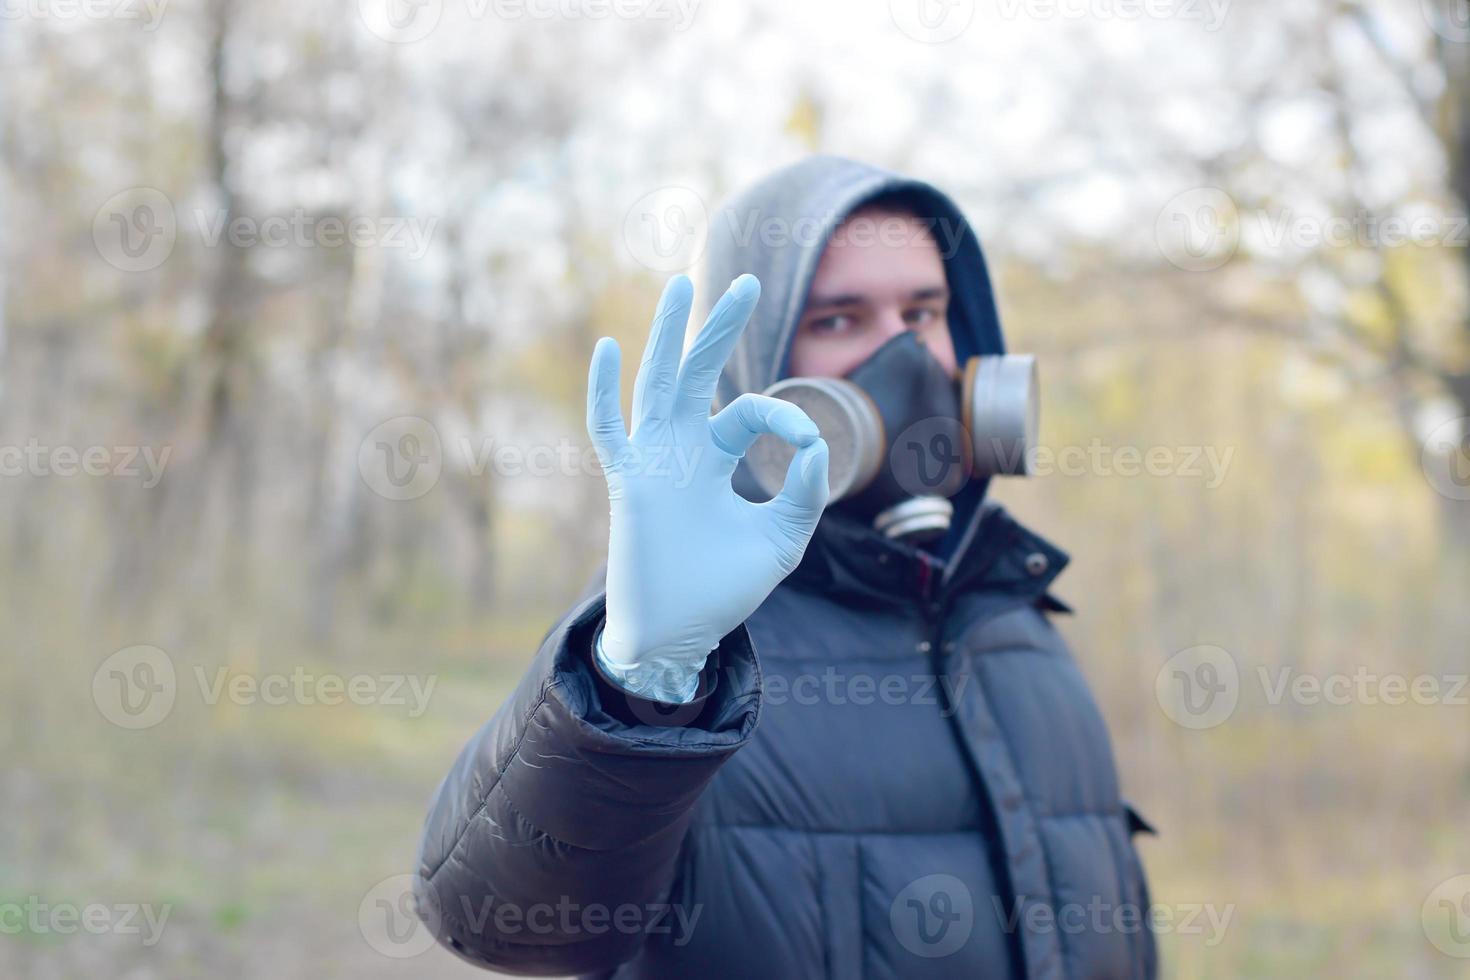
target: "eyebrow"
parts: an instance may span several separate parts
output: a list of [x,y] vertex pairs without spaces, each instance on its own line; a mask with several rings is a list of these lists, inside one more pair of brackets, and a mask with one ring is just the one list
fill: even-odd
[[[809,312],[815,309],[861,305],[868,299],[860,294],[839,294],[828,296],[813,295],[809,299],[805,309]],[[921,301],[946,298],[950,292],[947,286],[929,286],[914,291],[908,296],[909,301]]]

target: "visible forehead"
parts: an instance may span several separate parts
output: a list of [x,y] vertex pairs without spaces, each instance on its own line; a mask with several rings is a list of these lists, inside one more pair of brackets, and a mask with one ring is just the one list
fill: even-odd
[[813,281],[813,293],[819,285],[825,293],[834,284],[867,294],[915,287],[915,280],[925,280],[920,285],[944,285],[943,261],[929,222],[911,213],[880,206],[860,208],[846,217],[834,232],[821,257]]

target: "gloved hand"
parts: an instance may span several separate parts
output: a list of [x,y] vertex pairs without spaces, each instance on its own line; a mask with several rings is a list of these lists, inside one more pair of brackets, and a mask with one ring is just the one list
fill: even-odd
[[[626,434],[619,399],[620,355],[616,341],[602,337],[595,348],[589,371],[587,426],[604,469],[610,504],[606,618],[599,640],[599,660],[625,688],[665,702],[690,701],[706,658],[724,636],[745,620],[798,564],[828,499],[828,449],[810,418],[791,402],[744,393],[712,418],[709,413],[718,378],[759,297],[759,280],[742,274],[715,305],[681,366],[680,356],[692,300],[692,285],[684,275],[669,280],[659,304],[634,386],[632,434]],[[768,501],[754,504],[735,493],[730,480],[738,462],[759,435],[770,432],[798,447],[779,495]]]

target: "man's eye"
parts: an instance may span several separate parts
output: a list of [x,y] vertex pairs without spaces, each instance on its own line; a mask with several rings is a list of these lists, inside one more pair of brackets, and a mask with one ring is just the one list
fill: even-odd
[[909,324],[915,326],[921,326],[933,322],[937,317],[937,311],[929,308],[917,308],[906,311],[904,315],[905,321]]
[[809,331],[816,334],[830,334],[848,331],[854,323],[854,318],[846,315],[834,315],[817,319],[809,322],[808,327]]

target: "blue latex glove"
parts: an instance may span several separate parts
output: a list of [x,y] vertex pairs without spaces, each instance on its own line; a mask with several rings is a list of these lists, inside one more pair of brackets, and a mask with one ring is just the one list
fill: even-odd
[[[598,661],[629,691],[667,702],[690,701],[706,658],[724,636],[745,620],[798,564],[828,499],[828,449],[810,418],[793,403],[744,393],[712,418],[709,413],[718,378],[761,293],[757,278],[742,274],[715,305],[682,364],[680,356],[692,301],[692,285],[684,275],[669,280],[659,304],[634,386],[632,434],[626,434],[619,399],[620,355],[616,341],[602,337],[595,348],[589,371],[587,426],[604,468],[610,503],[606,620],[598,641]],[[730,479],[743,454],[763,433],[773,433],[798,447],[781,492],[768,502],[752,503],[735,494]]]

